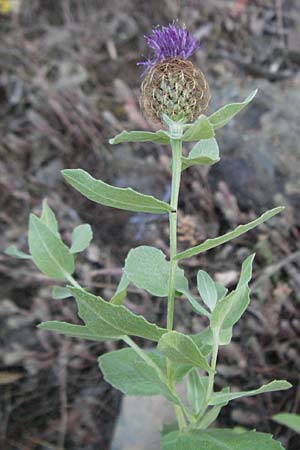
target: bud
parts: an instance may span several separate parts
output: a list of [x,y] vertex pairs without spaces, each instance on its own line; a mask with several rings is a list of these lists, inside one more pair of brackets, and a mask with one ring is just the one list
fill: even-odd
[[154,121],[161,121],[162,114],[165,114],[175,121],[193,122],[207,107],[210,99],[209,86],[202,72],[197,68],[193,64],[188,58],[196,50],[196,41],[185,28],[177,28],[174,24],[160,29],[154,29],[151,35],[145,37],[147,42],[154,52],[154,58],[138,64],[145,66],[144,78],[141,88],[142,92],[140,102],[143,110],[148,118]]

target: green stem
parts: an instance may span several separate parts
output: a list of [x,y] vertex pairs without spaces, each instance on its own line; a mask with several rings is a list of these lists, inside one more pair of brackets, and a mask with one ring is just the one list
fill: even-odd
[[206,400],[206,401],[207,406],[209,402],[213,393],[216,368],[218,352],[219,340],[219,334],[218,330],[213,330],[213,344],[211,362],[211,371],[209,374],[208,386]]
[[73,286],[79,289],[83,289],[80,285],[72,276],[73,275],[70,275],[66,274],[65,276],[66,280],[70,282]]
[[178,262],[174,259],[177,252],[177,214],[179,191],[181,175],[182,140],[171,140],[172,154],[172,176],[171,197],[171,201],[170,203],[172,210],[169,214],[170,240],[170,265],[168,297],[167,320],[167,330],[173,330],[174,314],[175,286],[175,277]]
[[[171,331],[173,329],[174,317],[175,287],[175,281],[177,265],[178,263],[174,258],[177,252],[177,215],[179,191],[181,175],[182,140],[177,140],[171,139],[172,157],[172,174],[171,197],[171,201],[170,203],[172,210],[169,214],[170,242],[170,263],[169,282],[168,293],[167,316],[167,329]],[[179,406],[175,406],[175,412],[180,430],[184,429],[186,426],[185,418],[182,410]],[[167,359],[167,375],[169,388],[174,391],[172,368],[171,362]]]

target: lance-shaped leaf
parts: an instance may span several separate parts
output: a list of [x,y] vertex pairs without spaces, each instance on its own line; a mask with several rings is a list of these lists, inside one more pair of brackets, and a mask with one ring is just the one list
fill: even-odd
[[[207,327],[198,333],[190,336],[202,353],[206,356],[211,352],[213,344],[213,333],[211,327]],[[219,344],[220,346],[224,345],[228,345],[231,341],[232,337],[232,328],[222,329],[219,334]]]
[[74,258],[67,247],[48,227],[43,221],[31,213],[29,223],[29,230],[28,239],[30,252],[34,262],[41,271],[46,275],[52,278],[59,279],[63,279],[74,272]]
[[55,299],[63,299],[71,297],[72,295],[67,287],[58,286],[54,286],[52,290],[52,298]]
[[[123,349],[104,354],[98,359],[101,371],[103,372],[105,380],[125,394],[132,396],[149,396],[162,394],[173,401],[173,397],[165,383],[161,378],[155,368],[146,363],[144,359],[131,348]],[[166,367],[166,358],[154,350],[144,352],[166,377],[167,372]],[[187,371],[187,367],[184,372],[180,370],[175,370],[173,374],[175,383],[179,382]]]
[[[220,412],[223,407],[227,405],[228,402],[224,403],[220,404],[222,405],[215,406],[209,409],[209,410],[200,420],[197,424],[197,429],[203,430],[207,429],[210,425],[214,423],[218,417]],[[227,387],[222,389],[220,392],[224,392],[225,393],[229,392],[229,388]]]
[[187,157],[182,157],[182,171],[189,167],[195,165],[210,165],[214,164],[220,160],[219,155],[219,148],[217,142],[215,138],[208,139],[204,139],[199,141],[192,149]]
[[108,206],[125,210],[143,212],[157,214],[162,214],[171,211],[172,208],[166,203],[151,196],[139,193],[130,188],[118,188],[96,179],[82,169],[67,169],[62,171],[62,173],[66,181],[84,196],[97,203]]
[[42,209],[42,213],[40,218],[55,235],[60,239],[60,235],[58,229],[58,224],[54,211],[50,208],[46,199],[43,200]]
[[204,115],[200,115],[200,117],[187,129],[183,135],[182,140],[188,142],[194,141],[198,141],[201,139],[209,139],[213,137],[215,133],[214,134],[214,129],[207,117]]
[[297,433],[300,434],[300,415],[292,413],[280,413],[273,416],[272,419],[276,422],[280,424],[288,427]]
[[101,335],[101,333],[95,333],[86,326],[81,325],[77,325],[61,321],[48,321],[42,323],[38,325],[38,328],[49,331],[52,331],[72,337],[103,342],[103,341],[116,340],[117,338]]
[[123,131],[119,134],[109,140],[109,143],[113,145],[125,142],[151,142],[161,144],[169,144],[170,140],[168,133],[162,130],[156,132],[140,131]]
[[210,325],[212,329],[224,330],[232,328],[234,324],[238,321],[248,306],[250,300],[249,295],[250,290],[249,289],[248,284],[251,278],[252,272],[252,265],[255,254],[252,254],[243,262],[241,272],[239,283],[236,289],[223,299],[219,300],[211,316]]
[[72,244],[70,250],[70,252],[74,254],[77,253],[84,251],[89,245],[93,237],[93,235],[91,227],[89,224],[83,224],[78,226],[73,230],[72,235]]
[[285,380],[275,380],[259,388],[254,390],[241,392],[219,393],[214,393],[210,400],[209,405],[215,406],[234,400],[239,398],[253,396],[265,393],[283,390],[287,390],[293,386]]
[[7,248],[6,248],[4,252],[6,255],[14,257],[20,259],[32,259],[32,256],[21,251],[14,245],[12,245]]
[[149,322],[143,317],[135,314],[123,306],[113,304],[104,300],[100,296],[95,296],[81,289],[73,288],[69,288],[76,299],[79,311],[79,315],[89,329],[95,334],[116,338],[121,338],[125,335],[130,335],[142,337],[150,340],[157,341],[167,330],[159,327]]
[[211,115],[208,119],[211,124],[215,129],[223,127],[225,125],[238,113],[253,100],[257,92],[257,88],[242,102],[229,104],[224,106]]
[[211,311],[213,311],[216,305],[218,298],[218,292],[214,281],[210,276],[209,274],[202,270],[199,270],[197,274],[197,285],[198,291],[203,301]]
[[184,364],[189,365],[193,367],[198,367],[210,372],[211,370],[206,358],[199,349],[190,337],[181,333],[174,331],[170,331],[162,336],[158,344],[158,350],[162,353],[168,358],[178,364]]
[[192,408],[194,413],[197,414],[201,410],[206,398],[207,389],[208,385],[208,376],[200,376],[196,369],[192,369],[189,373],[188,376],[187,391],[187,395],[188,401]]
[[[133,284],[139,288],[144,289],[153,295],[161,297],[167,297],[168,295],[169,278],[170,270],[170,262],[166,260],[165,254],[160,250],[156,248],[148,246],[141,246],[134,249],[130,250],[126,259],[124,271],[127,277]],[[182,269],[177,268],[176,275],[176,288],[179,283],[183,282],[184,274]]]
[[210,317],[210,313],[193,297],[189,291],[188,281],[183,275],[181,276],[177,276],[176,282],[175,283],[176,291],[182,294],[187,298],[193,309],[196,313],[203,315],[209,318]]
[[127,288],[130,283],[130,281],[125,273],[123,273],[116,291],[114,295],[111,299],[110,302],[114,304],[120,305],[123,304],[124,300],[126,297],[127,292]]
[[246,432],[239,434],[231,430],[221,429],[213,429],[209,430],[204,430],[185,432],[174,431],[168,434],[162,434],[162,450],[224,450],[251,450],[255,449],[262,450],[285,450],[280,443],[273,440],[271,435],[263,433],[259,433],[254,431]]
[[266,212],[256,219],[248,223],[249,224],[239,225],[236,229],[225,234],[213,239],[209,239],[205,241],[201,244],[192,248],[179,253],[176,255],[175,259],[179,260],[183,259],[199,254],[223,244],[228,242],[234,239],[247,232],[271,218],[282,211],[285,207],[277,207],[273,209]]

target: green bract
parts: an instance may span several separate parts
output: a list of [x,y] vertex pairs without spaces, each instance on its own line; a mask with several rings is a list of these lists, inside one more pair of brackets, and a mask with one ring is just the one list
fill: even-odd
[[[176,427],[165,429],[162,434],[162,450],[282,450],[282,446],[269,435],[252,431],[238,434],[230,430],[207,429],[217,418],[221,409],[231,401],[239,398],[288,389],[292,386],[284,380],[271,381],[256,389],[238,392],[233,391],[228,387],[216,392],[214,385],[219,347],[230,344],[233,334],[233,328],[247,308],[250,300],[250,284],[254,254],[249,254],[242,264],[239,282],[231,291],[215,281],[211,275],[200,268],[196,276],[197,294],[190,292],[188,280],[183,269],[178,266],[180,260],[196,255],[224,244],[261,224],[282,211],[282,207],[273,208],[248,224],[239,225],[236,229],[181,252],[177,252],[177,219],[180,182],[183,170],[195,165],[212,165],[219,161],[219,150],[214,131],[223,126],[254,98],[256,91],[241,102],[225,106],[209,116],[201,115],[193,124],[187,124],[182,121],[175,122],[163,114],[162,121],[168,129],[155,132],[141,131],[125,131],[110,140],[111,145],[126,142],[153,142],[159,144],[171,144],[172,154],[172,177],[170,202],[166,202],[135,191],[130,188],[118,188],[96,179],[81,169],[69,169],[62,172],[66,181],[87,198],[102,205],[135,212],[169,215],[170,250],[164,251],[150,246],[141,246],[129,251],[118,287],[110,300],[92,294],[82,287],[73,277],[76,254],[88,248],[93,236],[90,224],[78,225],[73,231],[69,248],[59,234],[59,224],[53,211],[45,200],[43,204],[41,216],[30,215],[28,241],[30,254],[20,251],[13,245],[6,250],[6,254],[24,259],[31,259],[42,273],[53,279],[64,280],[65,285],[53,286],[52,298],[62,301],[71,296],[75,297],[79,317],[84,324],[49,321],[38,325],[41,329],[53,331],[73,337],[97,341],[114,340],[122,341],[129,346],[100,356],[99,365],[105,379],[124,394],[140,396],[162,395],[174,404],[177,421]],[[132,312],[125,304],[130,285],[134,285],[136,290],[144,290],[153,296],[164,298],[167,314],[165,326],[155,324]],[[174,330],[174,301],[187,302],[195,313],[205,316],[207,326],[194,336]],[[280,415],[273,418],[280,423],[287,424],[295,430],[300,428],[298,418]],[[182,399],[177,393],[176,384],[186,376],[187,382],[187,399]],[[152,350],[143,350],[131,337],[143,338],[152,341]],[[196,142],[188,156],[183,156],[182,148],[183,142]]]

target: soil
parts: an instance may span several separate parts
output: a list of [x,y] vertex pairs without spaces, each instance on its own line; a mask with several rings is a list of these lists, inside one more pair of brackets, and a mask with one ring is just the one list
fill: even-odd
[[[238,400],[223,409],[217,426],[240,426],[273,433],[288,450],[300,450],[300,437],[271,421],[271,416],[279,411],[300,412],[299,357],[300,313],[300,224],[299,139],[300,67],[299,2],[295,0],[176,1],[102,0],[21,0],[13,2],[14,10],[0,19],[0,250],[14,244],[27,251],[27,222],[30,211],[40,212],[42,199],[46,197],[57,214],[63,238],[70,243],[72,228],[81,223],[90,223],[94,232],[93,244],[76,262],[76,276],[81,284],[109,300],[117,285],[128,249],[142,244],[155,245],[168,253],[168,225],[166,219],[140,214],[131,214],[93,204],[65,185],[60,174],[60,169],[79,167],[116,186],[127,186],[168,200],[170,149],[149,143],[110,147],[107,139],[124,129],[153,129],[142,116],[138,107],[140,73],[136,64],[147,52],[143,37],[155,24],[167,24],[176,19],[186,24],[201,42],[195,61],[207,76],[212,92],[210,112],[227,102],[245,98],[256,86],[260,90],[253,104],[217,134],[222,156],[222,161],[211,169],[191,168],[184,172],[180,202],[180,245],[183,249],[249,221],[267,209],[279,204],[286,205],[285,212],[268,223],[219,249],[185,261],[182,265],[193,283],[199,266],[230,287],[234,286],[242,260],[251,252],[256,251],[251,305],[235,329],[233,342],[220,353],[217,381],[219,389],[229,384],[235,389],[256,387],[271,379],[287,379],[295,386],[287,392]],[[4,450],[108,450],[120,408],[121,395],[105,382],[97,366],[97,356],[121,346],[114,343],[95,343],[70,339],[37,329],[38,322],[54,319],[78,322],[73,300],[51,300],[51,281],[40,274],[31,262],[15,260],[0,253],[0,448]],[[165,302],[132,288],[125,304],[149,319],[164,324]],[[176,304],[176,329],[197,332],[206,324],[183,301]]]

